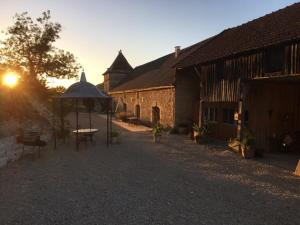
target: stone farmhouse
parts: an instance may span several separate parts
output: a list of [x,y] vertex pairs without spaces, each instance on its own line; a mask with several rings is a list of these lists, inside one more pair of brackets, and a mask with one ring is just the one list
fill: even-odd
[[166,127],[173,127],[179,124],[190,124],[199,117],[197,111],[199,107],[195,107],[199,99],[199,95],[198,88],[199,82],[194,82],[194,79],[197,79],[197,75],[193,74],[190,76],[178,76],[176,67],[174,69],[174,64],[198,48],[203,42],[182,50],[177,46],[174,52],[140,66],[133,69],[124,56],[121,51],[111,65],[104,74],[104,90],[114,98],[114,107],[117,112],[125,111],[133,113],[141,121],[147,124],[159,123]]
[[115,100],[117,106],[123,106],[119,110],[131,111],[142,120],[153,122],[159,121],[164,125],[172,127],[185,123],[189,125],[195,122],[201,124],[204,118],[208,119],[213,125],[212,136],[224,140],[235,138],[241,139],[246,127],[253,132],[257,140],[258,147],[267,150],[275,149],[278,144],[278,140],[288,133],[295,139],[300,139],[300,2],[292,5],[239,26],[225,30],[217,35],[185,49],[181,50],[177,47],[175,52],[133,69],[128,63],[121,52],[108,70],[104,73],[106,90]]

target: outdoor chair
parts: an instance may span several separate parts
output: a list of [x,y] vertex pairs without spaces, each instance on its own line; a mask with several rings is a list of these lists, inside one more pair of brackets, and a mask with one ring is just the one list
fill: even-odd
[[32,150],[35,151],[37,147],[38,156],[40,157],[40,153],[41,147],[43,147],[47,145],[48,144],[44,141],[40,139],[40,134],[39,132],[31,131],[26,131],[16,137],[17,143],[21,144],[23,145],[22,158],[24,154],[24,151],[27,149],[24,147],[32,147]]

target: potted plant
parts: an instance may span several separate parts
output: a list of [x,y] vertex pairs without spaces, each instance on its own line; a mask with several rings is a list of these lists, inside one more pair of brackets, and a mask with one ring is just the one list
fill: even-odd
[[162,128],[158,123],[157,125],[156,125],[152,128],[153,140],[154,143],[159,143],[161,138]]
[[254,148],[255,142],[255,138],[253,134],[248,130],[245,130],[244,133],[241,145],[241,148],[242,156],[247,159],[252,158],[255,156],[255,146]]
[[112,141],[112,143],[117,144],[115,143],[119,143],[119,133],[116,131],[112,131],[111,135]]
[[199,143],[199,141],[201,134],[201,129],[198,125],[194,123],[193,126],[193,135],[195,142],[195,143]]
[[207,142],[208,140],[208,138],[211,133],[211,129],[212,129],[211,125],[212,125],[210,121],[204,118],[203,122],[202,120],[202,125],[200,129],[200,138],[203,142]]

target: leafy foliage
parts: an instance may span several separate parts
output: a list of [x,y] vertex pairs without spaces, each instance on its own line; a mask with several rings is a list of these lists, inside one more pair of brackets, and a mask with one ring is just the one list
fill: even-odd
[[201,132],[201,128],[195,123],[193,125],[193,131],[197,132]]
[[247,129],[246,130],[245,128],[243,137],[242,142],[242,144],[246,146],[251,146],[255,145],[255,139],[256,141],[255,137],[251,131]]
[[154,136],[158,136],[161,135],[162,129],[161,125],[157,124],[154,126],[153,125],[152,132]]
[[211,122],[208,120],[204,118],[203,123],[202,121],[202,126],[200,127],[196,124],[194,122],[193,127],[193,131],[198,132],[200,132],[202,136],[203,135],[209,135],[211,132],[212,127],[211,126]]
[[53,44],[60,38],[59,34],[62,28],[60,24],[51,22],[50,10],[42,13],[42,17],[37,18],[35,22],[26,12],[14,16],[15,22],[11,27],[8,27],[5,40],[1,41],[0,56],[0,62],[6,65],[13,70],[20,73],[23,77],[23,81],[29,82],[33,85],[32,80],[39,81],[39,83],[45,86],[46,77],[65,78],[72,78],[77,77],[78,71],[80,67],[72,53],[56,48]]
[[203,135],[208,135],[210,134],[212,129],[212,125],[210,121],[204,118],[202,124],[201,130]]

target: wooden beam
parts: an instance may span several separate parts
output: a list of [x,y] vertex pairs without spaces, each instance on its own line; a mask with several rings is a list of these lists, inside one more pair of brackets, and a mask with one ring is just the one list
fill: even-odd
[[194,69],[196,73],[199,78],[199,82],[200,94],[199,92],[200,97],[199,108],[199,113],[198,126],[201,127],[202,125],[203,104],[204,100],[204,89],[202,80],[201,73],[195,65],[194,68]]
[[237,139],[240,141],[242,141],[243,136],[244,124],[245,104],[246,98],[248,90],[248,88],[246,84],[240,79],[239,80],[239,85],[240,93],[239,97],[238,112],[240,116],[240,118],[237,122]]

